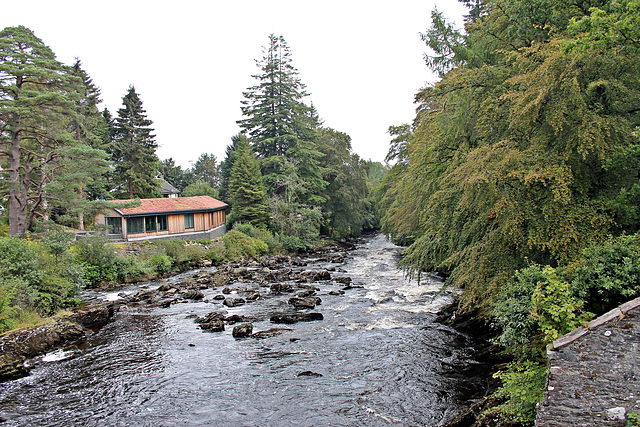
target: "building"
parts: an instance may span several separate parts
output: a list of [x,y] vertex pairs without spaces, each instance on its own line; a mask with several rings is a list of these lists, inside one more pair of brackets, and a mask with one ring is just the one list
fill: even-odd
[[160,183],[161,189],[161,193],[162,197],[167,198],[175,198],[179,197],[180,193],[181,192],[172,185],[170,183],[163,179]]
[[[106,226],[106,232],[109,237],[131,241],[177,238],[187,240],[213,239],[222,236],[226,231],[226,210],[228,205],[209,196],[140,199],[140,206],[125,208],[114,208],[106,214],[96,214],[96,224]],[[111,202],[115,204],[132,201],[117,200]]]

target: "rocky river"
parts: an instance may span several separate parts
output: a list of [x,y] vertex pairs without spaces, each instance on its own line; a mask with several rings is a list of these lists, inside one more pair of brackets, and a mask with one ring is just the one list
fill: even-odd
[[218,268],[210,267],[192,271],[161,281],[140,284],[108,292],[86,292],[88,300],[113,300],[121,306],[115,319],[73,347],[50,353],[34,362],[29,376],[0,384],[0,416],[7,426],[386,426],[439,426],[485,393],[488,368],[474,358],[476,342],[473,338],[437,322],[437,314],[454,301],[451,294],[441,291],[442,283],[437,277],[426,277],[419,283],[407,280],[397,268],[401,249],[388,241],[382,234],[372,234],[360,240],[354,249],[295,258],[283,258],[277,266],[256,263]]

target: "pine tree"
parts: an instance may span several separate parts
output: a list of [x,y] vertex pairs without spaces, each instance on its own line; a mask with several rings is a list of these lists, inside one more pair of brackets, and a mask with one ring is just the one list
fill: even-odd
[[160,168],[160,162],[156,154],[157,145],[153,134],[152,121],[148,119],[140,98],[136,92],[134,86],[130,86],[128,92],[123,98],[124,107],[118,110],[118,116],[115,120],[114,133],[114,139],[111,149],[112,157],[115,167],[113,178],[114,190],[117,195],[130,199],[135,197],[146,198],[159,196],[159,182],[156,178]]
[[238,142],[230,177],[228,189],[232,207],[230,217],[230,222],[246,221],[257,227],[267,227],[269,220],[269,210],[265,203],[266,199],[266,190],[263,183],[259,167],[254,154],[247,144],[246,140],[240,139]]
[[23,234],[32,224],[36,215],[47,218],[48,202],[53,196],[46,188],[53,178],[64,170],[66,163],[63,152],[66,148],[79,144],[75,134],[69,131],[68,123],[75,121],[79,124],[82,120],[78,105],[84,92],[83,80],[75,76],[70,68],[57,61],[52,50],[48,47],[26,27],[6,27],[0,34],[0,140],[0,155],[3,159],[3,174],[8,185],[10,235]]

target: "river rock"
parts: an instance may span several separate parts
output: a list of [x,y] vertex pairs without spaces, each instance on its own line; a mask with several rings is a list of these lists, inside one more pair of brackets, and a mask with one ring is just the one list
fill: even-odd
[[242,338],[247,337],[251,335],[253,330],[253,325],[250,323],[246,323],[235,326],[233,329],[232,334],[233,338]]
[[267,330],[254,333],[250,336],[253,338],[259,339],[263,339],[277,336],[287,331],[292,331],[292,329],[286,328],[272,328]]
[[343,290],[333,290],[329,292],[329,295],[339,296],[340,295],[344,295],[345,293],[345,291]]
[[211,312],[202,317],[196,317],[194,321],[196,323],[202,324],[214,322],[212,321],[222,321],[226,320],[224,314],[217,312]]
[[251,293],[246,297],[247,302],[248,301],[254,301],[260,298],[261,296],[259,292],[255,291]]
[[155,299],[155,292],[151,290],[147,289],[140,289],[140,290],[128,300],[131,302],[140,302],[145,301],[150,303],[151,302]]
[[92,304],[80,310],[75,311],[68,319],[73,322],[80,324],[82,327],[95,330],[105,325],[114,319],[116,312],[115,304],[112,302],[104,303]]
[[297,293],[296,296],[297,296],[301,298],[305,298],[310,296],[314,296],[316,294],[316,290],[314,289],[306,289]]
[[206,331],[213,332],[221,332],[225,330],[224,322],[221,320],[213,320],[213,321],[206,323],[202,323],[200,326],[201,329]]
[[289,314],[285,313],[281,314],[276,314],[270,317],[270,321],[273,323],[278,323],[291,324],[299,322],[307,321],[311,321],[322,320],[324,319],[322,314],[317,312],[310,313],[293,313]]
[[85,338],[87,330],[77,323],[64,319],[60,319],[54,323],[42,325],[34,328],[26,329],[5,333],[0,338],[0,347],[2,351],[0,355],[0,381],[7,381],[29,375],[29,368],[23,363],[28,359],[44,354],[62,346]]
[[195,289],[189,289],[181,292],[181,296],[186,299],[196,300],[200,300],[204,298],[204,294],[199,290]]
[[170,288],[171,290],[171,285],[168,284],[168,283],[164,283],[158,287],[158,291],[163,292],[167,292]]
[[238,298],[228,297],[224,300],[223,304],[229,307],[234,307],[245,304],[247,302],[242,298]]
[[220,294],[219,294],[215,296],[211,299],[216,300],[224,300],[227,298],[224,295]]
[[334,280],[335,281],[338,283],[349,285],[352,281],[353,280],[349,277],[339,276],[341,277],[335,277]]
[[293,297],[289,299],[288,303],[296,308],[301,309],[309,308],[310,309],[315,308],[315,306],[321,303],[321,299],[318,297],[311,297],[303,298],[297,297]]
[[227,322],[227,323],[232,324],[243,322],[248,322],[249,320],[250,319],[245,316],[234,314],[235,315],[228,316],[223,319]]
[[286,283],[275,283],[277,284],[272,284],[270,287],[270,292],[273,294],[278,295],[282,293],[290,293],[294,291],[295,289],[294,285]]
[[315,372],[309,371],[304,371],[297,374],[297,377],[307,376],[310,377],[321,377],[324,375]]

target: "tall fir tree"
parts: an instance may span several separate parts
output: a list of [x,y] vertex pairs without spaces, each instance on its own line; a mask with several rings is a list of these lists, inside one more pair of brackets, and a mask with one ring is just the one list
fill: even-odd
[[254,154],[244,139],[240,139],[237,145],[237,149],[235,153],[235,160],[231,169],[228,191],[231,202],[231,207],[230,222],[248,222],[257,227],[262,228],[267,227],[269,220],[269,211],[266,203],[266,190],[263,183],[260,169]]
[[114,131],[114,137],[111,149],[112,160],[115,165],[113,177],[114,193],[121,198],[132,198],[136,197],[147,198],[159,196],[159,182],[156,178],[160,169],[160,162],[156,154],[157,145],[153,134],[152,121],[148,119],[142,105],[142,101],[132,84],[123,99],[123,108],[118,110],[118,116],[115,120]]
[[315,108],[306,105],[303,101],[308,95],[306,87],[298,77],[298,71],[292,64],[291,52],[283,37],[270,34],[269,45],[263,48],[263,58],[256,62],[261,72],[253,76],[259,83],[243,93],[245,99],[241,108],[245,119],[239,120],[239,124],[250,140],[253,148],[261,162],[261,168],[270,196],[281,195],[288,190],[280,184],[287,180],[285,169],[292,164],[298,169],[298,176],[307,182],[304,193],[299,195],[304,202],[316,203],[323,201],[315,197],[326,184],[322,179],[322,173],[318,159],[323,155],[317,149],[315,142],[315,133],[319,125],[319,121]]

